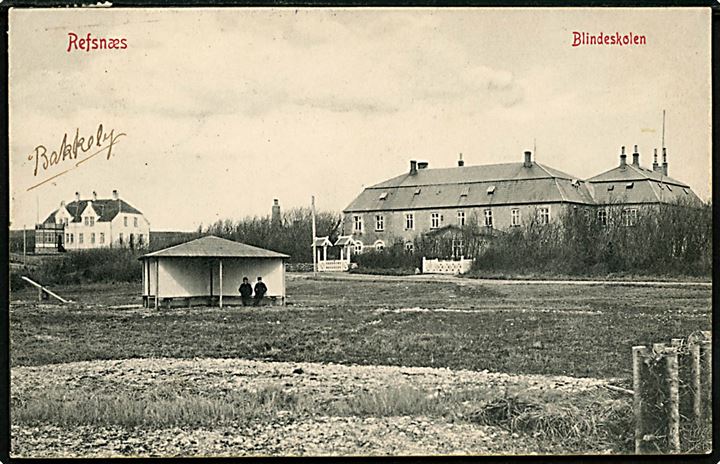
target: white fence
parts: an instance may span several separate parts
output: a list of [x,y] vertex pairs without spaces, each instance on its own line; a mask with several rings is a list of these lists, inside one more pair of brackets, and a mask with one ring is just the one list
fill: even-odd
[[422,272],[430,274],[463,274],[469,271],[475,259],[466,259],[462,258],[459,260],[450,260],[428,259],[423,257],[422,264]]
[[343,272],[348,270],[349,266],[349,262],[345,260],[320,260],[317,264],[318,272]]

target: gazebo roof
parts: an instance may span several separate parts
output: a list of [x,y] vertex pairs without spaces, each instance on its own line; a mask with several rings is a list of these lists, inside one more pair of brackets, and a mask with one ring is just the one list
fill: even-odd
[[265,249],[229,240],[214,236],[206,236],[194,240],[150,253],[139,258],[141,259],[159,257],[196,257],[233,258],[289,258],[288,255]]
[[333,245],[331,241],[330,242],[329,237],[325,236],[326,237],[316,237],[313,242],[313,245],[317,247],[322,247],[327,246],[332,247]]

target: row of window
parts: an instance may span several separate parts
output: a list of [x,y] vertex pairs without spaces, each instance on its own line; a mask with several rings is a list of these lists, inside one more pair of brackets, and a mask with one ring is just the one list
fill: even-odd
[[[99,234],[91,233],[89,235],[89,243],[92,244],[97,244],[95,243],[104,244],[105,242],[105,234],[101,232]],[[66,244],[73,244],[75,238],[73,233],[67,233],[65,239]],[[78,244],[84,244],[84,233],[78,233]],[[144,241],[144,237],[143,234],[138,234],[138,244],[142,245]],[[123,233],[119,233],[118,240],[120,244],[124,244],[124,238]],[[133,242],[134,240],[134,234],[130,234],[130,241]]]
[[[537,209],[537,216],[540,224],[548,224],[550,221],[550,207],[542,207]],[[444,216],[438,212],[433,212],[430,216],[430,229],[436,229],[441,227],[444,221]],[[513,208],[511,211],[511,227],[517,227],[522,224],[521,217],[521,212],[519,208]],[[490,228],[494,227],[494,218],[492,209],[485,209],[483,213],[484,222],[484,226]],[[405,213],[404,216],[405,221],[404,225],[406,230],[415,230],[415,213]],[[353,215],[353,231],[360,234],[363,230],[363,217],[360,215]],[[385,222],[383,214],[375,214],[375,232],[381,232],[385,230]],[[457,210],[457,225],[461,227],[466,226],[466,214],[464,210]]]
[[[638,216],[638,210],[635,208],[626,208],[621,211],[621,224],[624,226],[635,226],[637,222]],[[606,226],[610,224],[610,219],[608,215],[608,211],[605,209],[600,209],[597,213],[598,221],[602,226]]]
[[[95,217],[91,216],[85,216],[84,219],[84,226],[94,226],[95,222]],[[133,226],[137,228],[139,224],[138,217],[133,217]],[[128,216],[124,216],[123,219],[124,226],[127,227],[129,226]],[[61,221],[66,225],[69,223],[66,217]]]

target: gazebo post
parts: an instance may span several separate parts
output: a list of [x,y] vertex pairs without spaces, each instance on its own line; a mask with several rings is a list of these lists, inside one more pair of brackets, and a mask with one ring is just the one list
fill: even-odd
[[323,261],[327,261],[327,245],[324,245],[323,248]]
[[222,308],[223,306],[223,265],[221,257],[219,260],[219,307]]
[[156,278],[155,305],[155,309],[158,309],[159,305],[159,258],[156,258]]

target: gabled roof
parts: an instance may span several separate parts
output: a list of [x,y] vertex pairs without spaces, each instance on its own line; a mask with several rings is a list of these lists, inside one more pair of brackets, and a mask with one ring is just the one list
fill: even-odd
[[339,236],[334,245],[337,246],[355,245],[355,242],[352,236]]
[[529,168],[520,163],[507,163],[484,166],[467,166],[452,168],[418,170],[416,175],[405,174],[367,188],[343,211],[350,212],[481,206],[508,204],[520,204],[565,202],[585,204],[592,204],[593,200],[585,182],[578,180],[563,172],[534,163]]
[[328,239],[330,238],[326,236],[324,237],[316,237],[311,245],[312,246],[320,247],[329,246],[333,246],[332,242]]
[[155,257],[202,257],[225,258],[289,258],[289,256],[281,253],[229,240],[214,236],[207,236],[147,254],[141,257],[140,259]]
[[[65,207],[72,218],[71,222],[82,222],[82,215],[86,208],[88,203],[92,202],[92,207],[99,216],[97,222],[106,222],[111,221],[121,212],[132,214],[142,214],[141,212],[121,199],[116,200],[108,199],[100,199],[96,200],[87,200],[73,201],[65,205]],[[55,219],[59,209],[53,212],[45,219],[44,223],[56,223]]]

